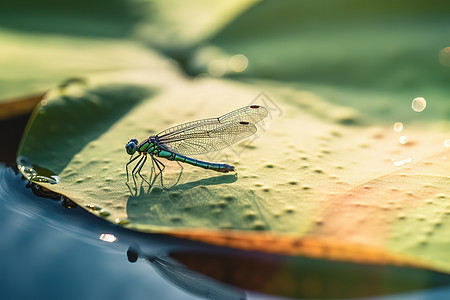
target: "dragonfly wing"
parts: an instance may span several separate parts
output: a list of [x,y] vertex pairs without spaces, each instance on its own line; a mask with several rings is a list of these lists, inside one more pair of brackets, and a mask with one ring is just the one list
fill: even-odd
[[254,124],[260,121],[266,117],[268,113],[267,109],[258,105],[249,105],[226,114],[218,118],[213,118],[194,121],[175,126],[160,132],[157,136],[159,144],[164,148],[173,152],[185,155],[189,155],[202,154],[219,150],[227,147],[235,143],[256,133],[256,127]]
[[203,126],[206,124],[216,124],[216,126],[223,123],[247,122],[255,124],[263,119],[267,116],[268,112],[266,108],[262,106],[256,105],[250,105],[236,110],[226,114],[218,118],[212,118],[193,121],[178,125],[167,129],[157,134],[157,136],[161,138],[166,137],[173,137],[181,133],[188,132],[192,130],[196,130],[195,128]]
[[208,119],[205,119],[193,121],[178,125],[167,129],[157,134],[158,137],[162,139],[163,138],[170,138],[179,134],[183,134],[184,132],[188,132],[194,130],[198,127],[205,126],[203,125],[210,124],[218,124],[220,123],[218,118],[212,118]]
[[173,152],[185,155],[193,155],[206,153],[220,150],[229,146],[256,133],[257,129],[255,125],[249,122],[244,121],[238,122],[226,122],[222,123],[217,120],[219,119],[206,119],[209,120],[215,120],[215,122],[206,122],[203,124],[180,131],[175,134],[160,136],[158,134],[158,142],[161,147]]
[[258,105],[249,105],[233,111],[222,116],[218,118],[219,122],[238,122],[242,121],[251,123],[255,124],[263,119],[268,115],[268,111],[265,107]]

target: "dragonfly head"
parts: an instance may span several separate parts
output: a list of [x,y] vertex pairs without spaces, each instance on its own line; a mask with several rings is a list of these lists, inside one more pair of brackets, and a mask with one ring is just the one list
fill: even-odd
[[133,155],[136,151],[138,143],[138,140],[136,139],[131,139],[127,144],[125,147],[126,151],[129,155]]

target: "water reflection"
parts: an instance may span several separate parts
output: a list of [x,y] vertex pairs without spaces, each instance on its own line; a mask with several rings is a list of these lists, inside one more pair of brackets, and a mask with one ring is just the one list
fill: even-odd
[[210,277],[206,276],[187,267],[168,255],[161,255],[151,256],[140,255],[136,248],[130,247],[127,252],[128,260],[132,263],[136,262],[140,256],[144,258],[160,275],[176,286],[192,294],[206,299],[227,300],[240,300],[247,299],[244,290],[222,283]]
[[117,237],[112,234],[106,233],[104,233],[100,235],[99,239],[105,242],[112,243],[117,241],[118,240]]
[[[307,299],[354,298],[390,295],[414,291],[418,289],[449,285],[450,276],[422,270],[389,266],[366,265],[291,257],[217,249],[213,251],[175,251],[162,255],[147,255],[141,252],[135,247],[130,247],[126,253],[130,262],[136,262],[139,258],[143,258],[165,278],[182,289],[194,294],[210,299],[246,299],[244,291],[250,291],[283,297]],[[215,298],[211,298],[207,295],[219,295]]]

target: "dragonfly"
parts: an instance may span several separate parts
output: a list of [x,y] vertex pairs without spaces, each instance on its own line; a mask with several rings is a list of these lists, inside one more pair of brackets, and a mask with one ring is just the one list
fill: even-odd
[[235,110],[217,118],[211,118],[193,121],[178,125],[167,129],[155,135],[150,136],[140,143],[134,138],[129,141],[125,147],[127,154],[131,155],[129,162],[126,164],[127,182],[129,181],[129,175],[128,168],[134,161],[138,160],[131,173],[135,185],[136,187],[136,179],[138,175],[146,182],[151,185],[140,173],[147,160],[150,156],[153,166],[152,172],[157,167],[159,173],[154,176],[161,175],[161,183],[163,183],[162,178],[162,173],[166,166],[158,158],[163,158],[171,161],[175,161],[183,168],[180,162],[189,164],[194,166],[219,172],[226,173],[235,171],[234,166],[224,163],[211,162],[193,158],[189,155],[199,155],[223,149],[256,133],[257,129],[255,124],[261,121],[269,114],[265,107],[258,105],[250,105]]

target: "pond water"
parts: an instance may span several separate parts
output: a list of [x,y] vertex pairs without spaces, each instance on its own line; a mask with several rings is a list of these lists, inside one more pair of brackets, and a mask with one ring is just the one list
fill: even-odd
[[[146,235],[124,229],[105,221],[66,201],[62,202],[60,198],[53,199],[42,197],[45,193],[39,191],[28,183],[11,168],[0,166],[0,253],[1,260],[0,269],[1,274],[0,285],[2,299],[286,299],[281,297],[226,285],[207,276],[199,274],[176,261],[173,257],[190,262],[195,257],[200,257],[200,264],[203,255],[222,253],[223,257],[237,255],[246,259],[244,254],[224,249],[160,235]],[[402,294],[382,296],[368,299],[443,299],[450,295],[450,286],[410,292]],[[271,260],[270,256],[251,254],[265,261]],[[171,258],[169,253],[179,252]],[[204,264],[211,264],[209,257]],[[263,291],[265,287],[260,287],[259,291]],[[46,197],[54,197],[51,193]]]

